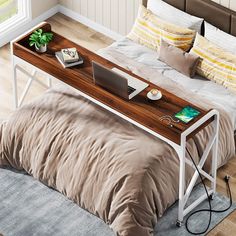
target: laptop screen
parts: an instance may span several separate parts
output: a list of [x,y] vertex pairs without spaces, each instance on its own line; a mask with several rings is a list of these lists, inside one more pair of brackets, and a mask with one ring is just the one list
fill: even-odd
[[108,91],[119,96],[123,98],[128,99],[128,83],[127,79],[113,71],[105,67],[98,63],[94,62],[92,62],[93,70],[93,75],[94,83],[97,85],[102,87]]

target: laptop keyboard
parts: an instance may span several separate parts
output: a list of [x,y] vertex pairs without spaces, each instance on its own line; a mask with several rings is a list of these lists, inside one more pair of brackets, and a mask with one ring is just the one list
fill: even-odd
[[129,95],[135,91],[135,90],[137,90],[132,87],[128,86],[128,95]]

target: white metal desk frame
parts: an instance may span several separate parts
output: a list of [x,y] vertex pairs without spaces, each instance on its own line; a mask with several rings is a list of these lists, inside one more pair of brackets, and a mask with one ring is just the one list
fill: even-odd
[[[96,104],[115,114],[129,122],[151,134],[156,137],[164,141],[174,148],[177,153],[180,162],[179,175],[179,199],[178,214],[177,225],[181,226],[183,220],[186,215],[207,198],[207,196],[205,193],[200,197],[185,208],[186,204],[198,178],[198,173],[193,164],[186,156],[186,146],[187,136],[212,117],[214,118],[213,125],[213,133],[209,139],[208,143],[199,162],[197,166],[201,174],[207,179],[211,182],[211,187],[209,191],[209,195],[213,195],[216,190],[217,164],[218,146],[219,114],[217,110],[212,110],[203,117],[196,122],[181,134],[181,141],[180,145],[177,144],[165,137],[157,133],[117,111],[78,90],[73,88],[76,91],[82,96],[86,98]],[[13,83],[14,99],[15,108],[19,107],[22,103],[29,89],[31,84],[35,77],[36,72],[42,73],[47,75],[49,79],[49,86],[52,86],[50,81],[52,77],[44,71],[14,55],[12,50],[13,79]],[[29,77],[29,80],[24,91],[23,95],[18,102],[17,87],[17,69],[24,73]],[[188,186],[185,186],[185,169],[186,163],[195,170],[195,171],[190,182]],[[202,169],[206,161],[211,150],[212,150],[212,165],[211,176]],[[30,67],[33,69],[33,73],[28,72],[20,65],[25,65]],[[36,80],[41,84],[43,82]]]
[[[11,56],[12,61],[13,73],[13,83],[14,103],[14,107],[15,109],[21,106],[22,105],[27,94],[33,81],[35,80],[36,81],[44,87],[46,88],[50,88],[52,84],[52,76],[44,72],[45,73],[42,73],[47,75],[47,85],[37,79],[36,75],[39,70],[38,68],[32,68],[32,65],[19,58],[20,57],[13,56],[13,44],[14,42],[19,40],[24,35],[29,33],[38,28],[46,23],[47,22],[42,22],[29,30],[15,39],[16,40],[11,41],[11,52],[12,58]],[[24,90],[20,98],[21,99],[18,99],[17,80],[17,70],[21,71],[21,72],[27,76],[28,76],[28,80]],[[23,67],[21,65],[31,66],[32,70],[33,71],[29,72]]]

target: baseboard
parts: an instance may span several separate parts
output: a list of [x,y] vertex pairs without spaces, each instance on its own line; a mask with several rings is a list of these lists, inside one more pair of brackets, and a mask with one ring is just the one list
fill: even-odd
[[97,23],[83,16],[78,13],[71,10],[61,5],[59,5],[58,8],[59,12],[81,23],[95,30],[96,31],[101,33],[115,40],[118,40],[123,37],[119,34]]
[[119,34],[95,22],[63,6],[58,4],[34,19],[30,21],[23,26],[19,29],[5,36],[3,40],[2,38],[1,41],[0,47],[16,38],[20,35],[24,33],[40,23],[51,17],[57,13],[59,12],[83,24],[95,30],[96,31],[101,33],[115,40],[119,40],[123,36]]
[[21,29],[16,30],[13,32],[11,32],[4,36],[4,38],[1,38],[1,42],[0,47],[9,42],[13,40],[20,35],[37,25],[43,21],[44,21],[57,13],[58,11],[59,6],[57,5],[42,14],[34,19],[28,22],[21,27],[19,28]]

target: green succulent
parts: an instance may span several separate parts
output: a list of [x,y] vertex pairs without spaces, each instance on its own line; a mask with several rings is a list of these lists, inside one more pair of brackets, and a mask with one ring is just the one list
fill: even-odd
[[53,36],[53,34],[49,32],[43,32],[43,30],[41,29],[39,29],[35,31],[30,35],[29,42],[30,40],[29,45],[31,46],[35,45],[38,49],[39,48],[42,46],[46,45],[52,40]]

